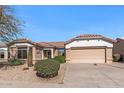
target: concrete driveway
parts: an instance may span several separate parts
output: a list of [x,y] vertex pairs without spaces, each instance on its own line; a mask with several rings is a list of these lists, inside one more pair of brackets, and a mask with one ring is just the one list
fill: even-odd
[[70,87],[83,87],[87,88],[92,87],[92,88],[99,87],[97,88],[104,87],[102,88],[106,87],[104,88],[113,87],[124,87],[124,65],[123,63],[119,63],[105,64],[99,64],[96,66],[93,64],[89,64],[73,63],[68,64],[70,63],[67,64],[67,69],[65,74],[64,81],[65,86]]

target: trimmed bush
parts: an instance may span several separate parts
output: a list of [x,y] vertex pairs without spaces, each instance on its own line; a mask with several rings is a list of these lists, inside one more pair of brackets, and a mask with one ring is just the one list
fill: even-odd
[[60,63],[65,63],[65,56],[57,56],[53,59],[59,62]]
[[10,65],[13,66],[22,65],[23,63],[18,59],[12,59],[14,60],[10,60]]
[[114,54],[113,57],[113,61],[118,62],[122,60],[122,55],[120,54]]
[[43,60],[36,63],[35,66],[35,67],[36,72],[37,70],[36,75],[43,78],[50,78],[54,77],[58,75],[58,73],[60,66],[59,62],[56,61],[52,59],[46,59],[48,60]]

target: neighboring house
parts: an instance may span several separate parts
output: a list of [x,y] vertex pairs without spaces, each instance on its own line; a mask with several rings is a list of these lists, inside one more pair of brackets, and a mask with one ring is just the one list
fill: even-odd
[[64,49],[64,42],[38,42],[38,43],[30,41],[31,40],[23,39],[20,39],[16,40],[12,42],[9,43],[9,50],[8,48],[9,54],[9,58],[13,58],[15,57],[20,59],[20,60],[28,62],[28,64],[35,64],[36,61],[41,60],[52,58],[56,57],[54,56],[62,55],[64,52],[63,53]]
[[0,43],[0,62],[7,62],[8,60],[8,50],[6,44],[5,44],[1,42]]
[[66,61],[72,63],[111,63],[112,61],[113,43],[115,43],[115,40],[113,40],[109,38],[105,37],[101,35],[83,34],[85,35],[83,35],[77,36],[67,41],[65,45],[66,53]]
[[116,54],[121,54],[123,58],[124,61],[124,38],[117,38],[116,41],[117,41],[114,45],[114,49],[113,53]]

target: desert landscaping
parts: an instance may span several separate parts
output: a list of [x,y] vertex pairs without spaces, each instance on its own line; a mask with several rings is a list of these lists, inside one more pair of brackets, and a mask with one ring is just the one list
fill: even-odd
[[42,78],[36,76],[36,71],[34,71],[34,67],[31,67],[27,70],[23,70],[23,69],[25,65],[17,66],[7,66],[7,67],[5,66],[1,68],[0,69],[0,82],[4,81],[7,82],[5,81],[12,82],[22,82],[33,83],[31,84],[36,83],[53,83],[58,84],[63,83],[63,80],[66,67],[66,64],[61,64],[60,69],[58,74],[59,75],[53,78],[46,79]]

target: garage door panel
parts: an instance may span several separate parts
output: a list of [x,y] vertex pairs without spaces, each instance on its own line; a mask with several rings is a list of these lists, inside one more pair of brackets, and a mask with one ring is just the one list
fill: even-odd
[[70,56],[71,62],[75,62],[78,63],[76,62],[81,63],[105,63],[105,49],[82,49],[78,50],[70,50]]

